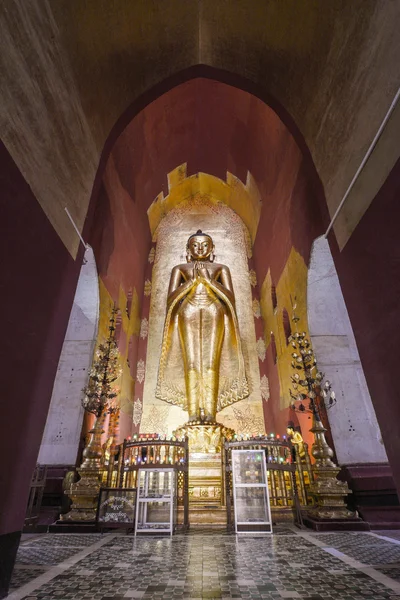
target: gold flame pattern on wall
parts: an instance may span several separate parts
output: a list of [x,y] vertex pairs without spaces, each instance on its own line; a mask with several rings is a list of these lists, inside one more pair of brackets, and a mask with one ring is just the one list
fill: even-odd
[[[291,319],[293,312],[293,303],[297,302],[296,314],[301,318],[298,324],[299,330],[305,331],[309,337],[307,314],[307,277],[308,269],[303,258],[293,247],[278,282],[272,282],[270,270],[265,277],[261,287],[261,313],[264,320],[264,332],[267,348],[271,345],[272,333],[275,339],[277,358],[276,366],[278,370],[280,385],[280,396],[279,403],[280,409],[288,408],[290,402],[289,389],[291,385],[290,377],[293,371],[291,364],[292,359],[291,354],[293,349],[287,342],[287,319],[284,315],[285,309],[288,314],[290,327],[293,331],[294,325]],[[276,299],[276,308],[273,298],[273,287],[275,287]]]
[[[129,315],[126,309],[128,301],[127,296],[121,285],[119,289],[118,306],[119,310],[118,317],[120,320],[120,328],[126,338],[126,343],[121,354],[121,346],[119,343],[119,365],[121,370],[121,374],[116,384],[119,389],[120,402],[122,412],[131,413],[135,386],[135,381],[131,374],[131,368],[136,366],[128,364],[129,340],[134,336],[138,338],[140,330],[140,304],[136,288],[133,288]],[[107,339],[109,332],[109,322],[112,308],[114,307],[114,301],[101,278],[99,278],[100,302],[99,323],[96,347]]]
[[163,192],[159,194],[148,209],[148,216],[151,232],[153,237],[162,220],[169,212],[180,204],[198,195],[205,196],[211,201],[217,204],[223,203],[233,210],[242,220],[246,227],[254,244],[261,212],[261,199],[259,191],[252,175],[248,171],[246,184],[227,171],[226,182],[219,178],[206,173],[198,173],[188,177],[186,171],[187,166],[185,162],[169,173],[168,178],[169,194],[165,198]]

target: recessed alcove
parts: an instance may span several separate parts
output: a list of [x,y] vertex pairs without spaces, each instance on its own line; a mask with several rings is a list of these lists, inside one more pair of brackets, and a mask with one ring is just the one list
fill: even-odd
[[[286,126],[269,106],[251,94],[214,80],[199,78],[181,84],[159,97],[133,118],[120,135],[110,152],[97,201],[91,239],[98,261],[100,278],[108,295],[121,309],[130,289],[137,293],[139,306],[138,320],[148,319],[154,295],[166,294],[167,272],[162,290],[154,286],[155,263],[150,261],[158,252],[155,233],[161,222],[182,204],[188,207],[193,203],[193,215],[202,198],[225,205],[243,222],[250,250],[248,261],[251,295],[248,312],[254,299],[261,304],[261,317],[255,317],[255,333],[257,348],[257,381],[267,377],[270,391],[269,399],[262,402],[266,430],[284,433],[289,415],[289,399],[285,376],[278,369],[284,361],[280,354],[281,336],[276,332],[277,361],[273,359],[268,332],[273,324],[271,320],[282,319],[277,305],[270,316],[264,291],[270,273],[278,291],[283,274],[287,289],[290,276],[286,276],[295,251],[297,260],[303,263],[302,282],[306,281],[306,268],[313,239],[322,231],[323,198],[308,155],[304,155]],[[129,386],[135,401],[151,396],[147,374],[148,339],[152,338],[154,325],[149,318],[149,338],[140,337],[140,322],[130,326],[127,345],[137,360],[129,362]],[[185,238],[190,228],[171,222],[177,236],[181,230],[180,252],[175,251],[175,261],[184,255]],[[163,312],[159,298],[157,330],[159,336]],[[150,377],[154,381],[156,366],[155,358]],[[295,276],[290,294],[294,295],[297,282]],[[305,304],[305,295],[299,292],[299,302]],[[132,417],[128,414],[121,419],[121,424]],[[197,229],[193,217],[191,228]]]
[[[235,288],[239,291],[238,311],[251,390],[249,406],[244,400],[226,410],[230,427],[237,423],[250,434],[262,429],[283,435],[289,420],[299,421],[290,408],[290,357],[291,308],[295,297],[302,330],[308,331],[307,294],[308,269],[312,244],[323,231],[326,206],[317,175],[308,154],[298,146],[293,135],[270,107],[250,93],[211,79],[196,78],[181,84],[156,99],[134,117],[121,133],[109,153],[94,204],[93,223],[90,237],[97,263],[100,283],[100,319],[99,338],[106,334],[110,307],[115,305],[119,309],[118,336],[122,373],[120,381],[122,403],[120,438],[143,429],[172,433],[173,425],[165,426],[169,406],[155,400],[155,388],[169,274],[173,265],[184,260],[186,238],[200,227],[215,237],[217,252],[231,269]],[[231,253],[239,228],[242,233],[240,257]],[[186,417],[174,406],[175,416],[171,422],[179,424]],[[311,443],[308,422],[302,421],[304,438]],[[268,395],[262,392],[267,385]]]

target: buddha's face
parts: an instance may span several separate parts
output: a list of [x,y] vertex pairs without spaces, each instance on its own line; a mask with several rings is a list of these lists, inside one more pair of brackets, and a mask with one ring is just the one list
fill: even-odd
[[293,435],[294,433],[294,432],[293,428],[289,427],[288,427],[286,431],[287,431],[287,434],[289,437]]
[[189,250],[191,255],[194,260],[204,260],[208,258],[211,254],[213,250],[213,246],[212,239],[208,236],[195,236],[190,239],[189,244]]

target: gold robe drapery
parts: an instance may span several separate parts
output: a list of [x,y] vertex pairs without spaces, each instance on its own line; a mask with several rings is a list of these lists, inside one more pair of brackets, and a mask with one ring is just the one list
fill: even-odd
[[[227,296],[211,281],[207,283],[217,297],[223,304],[225,308],[225,319],[224,337],[220,362],[217,412],[228,406],[245,398],[250,394],[246,377],[237,317],[234,307]],[[193,281],[191,285],[183,290],[174,300],[169,307],[165,321],[157,384],[155,396],[159,399],[187,410],[188,406],[185,384],[184,365],[178,330],[179,307],[181,302],[198,282]]]

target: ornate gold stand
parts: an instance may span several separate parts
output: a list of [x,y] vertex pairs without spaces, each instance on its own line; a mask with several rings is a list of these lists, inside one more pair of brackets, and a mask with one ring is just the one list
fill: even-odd
[[174,433],[179,436],[187,436],[189,441],[189,506],[191,523],[218,523],[226,522],[225,510],[221,508],[225,505],[224,492],[224,484],[222,464],[222,447],[225,439],[229,439],[234,435],[234,431],[219,423],[202,422],[198,422],[185,424]]
[[315,438],[311,451],[312,455],[316,460],[313,470],[314,480],[309,489],[315,498],[316,502],[316,506],[308,512],[308,516],[314,519],[327,519],[336,521],[346,519],[357,520],[356,513],[347,509],[345,502],[345,498],[350,492],[347,483],[338,480],[337,476],[340,470],[332,460],[333,452],[326,442],[325,435],[326,429],[318,419],[314,416],[311,430],[314,434]]
[[111,412],[109,417],[108,438],[112,440],[109,449],[109,455],[107,461],[105,456],[105,467],[107,467],[107,472],[106,487],[113,487],[114,464],[115,460],[115,456],[117,452],[117,446],[116,442],[120,410],[118,410]]
[[83,453],[84,459],[81,466],[78,470],[81,479],[76,483],[71,484],[70,489],[65,492],[72,499],[72,506],[70,512],[60,516],[60,521],[94,521],[96,517],[97,503],[100,487],[101,467],[102,457],[101,436],[104,432],[103,430],[104,416],[96,419],[95,425],[90,431],[91,437],[89,442]]

